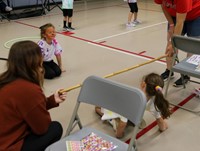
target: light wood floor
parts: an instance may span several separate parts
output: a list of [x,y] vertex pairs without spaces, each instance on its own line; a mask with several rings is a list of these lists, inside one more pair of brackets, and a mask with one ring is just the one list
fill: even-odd
[[[90,0],[75,2],[74,6],[73,27],[77,29],[70,34],[62,31],[63,15],[58,7],[49,12],[46,9],[46,15],[29,18],[23,18],[11,21],[3,20],[0,24],[0,57],[7,57],[9,50],[8,48],[15,42],[24,39],[29,39],[34,41],[38,41],[40,32],[39,27],[44,24],[49,22],[55,25],[57,32],[57,39],[62,46],[64,50],[62,57],[64,66],[67,72],[63,73],[61,77],[51,80],[45,80],[44,89],[45,94],[49,95],[59,88],[68,88],[81,83],[87,76],[92,75],[102,76],[128,68],[148,61],[153,58],[156,58],[164,54],[166,42],[166,34],[167,22],[159,6],[155,5],[152,0],[142,0],[138,1],[139,11],[138,18],[142,23],[133,28],[126,28],[127,18],[129,10],[127,3],[122,0]],[[160,133],[157,126],[147,131],[138,139],[137,143],[139,151],[196,151],[200,150],[199,139],[200,141],[200,118],[198,115],[181,109],[177,109],[167,121],[169,126],[167,131]],[[138,87],[143,76],[151,72],[162,73],[166,67],[164,61],[158,61],[113,77],[111,79],[130,85]],[[53,120],[57,120],[61,122],[65,131],[69,121],[70,116],[80,89],[78,89],[68,92],[67,100],[57,108],[50,110]],[[99,117],[94,112],[94,106],[83,105],[80,112],[81,117],[85,119],[85,123],[106,132],[113,136],[114,132],[111,126],[102,122]],[[181,102],[191,95],[195,88],[200,87],[196,84],[188,83],[186,89],[170,86],[169,94],[167,99],[171,102],[177,103]],[[195,97],[183,106],[189,107],[195,110],[200,110],[200,99]],[[145,112],[144,118],[149,128],[155,120],[149,112]],[[128,126],[125,137],[121,139],[125,141],[129,139],[132,128]],[[0,66],[1,73],[4,69],[5,62],[1,61]],[[180,77],[177,73],[172,82]],[[181,53],[180,58],[186,55]]]

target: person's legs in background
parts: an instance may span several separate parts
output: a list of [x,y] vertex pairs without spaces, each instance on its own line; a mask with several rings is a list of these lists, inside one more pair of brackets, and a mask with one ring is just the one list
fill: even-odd
[[72,27],[72,19],[73,13],[73,9],[68,9],[68,26],[69,30],[74,30],[76,29]]
[[12,11],[12,8],[6,5],[6,3],[4,1],[0,0],[0,10],[3,12],[8,12]]
[[134,17],[133,24],[137,25],[138,24],[142,22],[138,21],[137,16],[138,18],[138,9],[137,2],[136,2],[134,3],[133,3]]
[[[184,28],[185,31],[182,31],[187,34],[188,37],[200,38],[200,17],[198,17],[198,18],[192,21],[185,21]],[[181,77],[176,81],[175,82],[173,85],[173,86],[178,87],[183,85],[183,81],[184,79],[184,83],[187,83],[190,79],[190,77],[186,75],[183,75],[183,80],[182,79]],[[189,57],[193,54],[187,54],[187,57]]]
[[67,14],[67,10],[65,9],[63,9],[63,18],[64,16],[63,21],[63,28],[64,30],[68,30],[67,21],[67,17],[68,19]]
[[134,13],[134,7],[133,3],[128,3],[130,10],[130,12],[128,14],[128,23],[125,25],[128,27],[133,27],[136,25],[134,24],[133,24],[132,20]]
[[[161,74],[161,78],[165,81],[167,81],[169,77],[171,66],[172,68],[172,57],[166,57],[166,63],[167,67],[165,71]],[[175,87],[178,87],[183,85],[183,82],[181,76],[174,84]],[[183,28],[182,35],[188,34],[187,33],[186,23],[185,23]],[[184,82],[185,83],[187,83],[189,80],[191,78],[186,75],[183,76]],[[176,24],[176,18],[173,18],[174,24]],[[174,73],[172,72],[171,78],[174,78]],[[170,27],[168,24],[168,31]]]

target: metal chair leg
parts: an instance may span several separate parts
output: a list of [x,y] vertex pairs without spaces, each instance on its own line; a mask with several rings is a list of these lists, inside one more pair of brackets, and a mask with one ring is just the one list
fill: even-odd
[[0,12],[1,19],[0,17],[1,21],[4,19],[4,18],[8,20],[9,21],[11,20],[6,16]]

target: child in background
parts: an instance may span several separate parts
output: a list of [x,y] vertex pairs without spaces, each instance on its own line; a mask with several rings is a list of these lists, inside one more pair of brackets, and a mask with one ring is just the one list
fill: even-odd
[[[63,29],[68,31],[75,30],[72,26],[72,22],[73,10],[73,6],[74,0],[62,0],[62,6],[64,19],[63,20]],[[68,22],[68,27],[67,25]]]
[[[64,69],[63,71],[61,57],[62,49],[60,45],[56,40],[55,38],[56,34],[55,31],[55,27],[50,23],[48,23],[40,27],[41,33],[41,39],[38,43],[39,47],[40,46],[43,57],[43,65],[45,72],[45,73],[44,77],[47,79],[52,79],[61,75],[61,73],[65,71]],[[53,58],[55,54],[58,64],[58,65],[55,63],[53,59]]]
[[[147,99],[147,105],[146,109],[155,117],[160,131],[165,131],[168,127],[168,126],[165,120],[163,120],[169,117],[171,113],[169,109],[169,104],[167,100],[164,97],[162,93],[162,89],[164,86],[164,82],[161,77],[157,74],[153,73],[151,73],[146,76],[143,79],[141,83],[141,88],[145,94]],[[114,115],[116,114],[117,116],[111,120],[107,120],[113,125],[113,127],[116,132],[116,137],[119,138],[123,137],[124,133],[127,123],[127,119],[122,116],[115,113],[113,113]],[[106,114],[107,110],[104,109],[99,107],[95,107],[95,112],[102,117],[102,120],[104,120],[103,116]],[[144,119],[139,126],[144,127],[145,123]]]
[[[128,15],[128,23],[125,25],[128,27],[133,27],[140,23],[137,19],[138,11],[137,0],[125,0],[123,1],[127,1],[130,8],[130,11]],[[133,18],[133,22],[132,20]]]

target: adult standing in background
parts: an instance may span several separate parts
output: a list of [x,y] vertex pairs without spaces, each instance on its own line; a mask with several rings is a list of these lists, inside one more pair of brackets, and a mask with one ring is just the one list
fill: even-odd
[[[165,54],[166,53],[169,56],[166,58],[167,64],[167,68],[164,73],[161,74],[161,76],[165,82],[169,78],[170,69],[172,65],[172,60],[173,50],[171,41],[171,37],[174,35],[186,35],[190,37],[193,37],[200,38],[200,0],[154,0],[156,4],[160,4],[164,14],[168,22],[168,40]],[[179,78],[174,84],[175,87],[182,86],[183,82],[181,78]],[[186,75],[184,75],[184,82],[186,83],[189,81],[190,77]],[[173,77],[174,73],[172,73]]]

